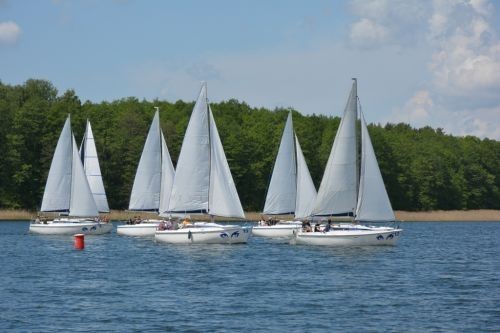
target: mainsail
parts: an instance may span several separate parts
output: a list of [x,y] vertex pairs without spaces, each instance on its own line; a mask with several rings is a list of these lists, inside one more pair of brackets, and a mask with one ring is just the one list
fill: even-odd
[[314,206],[312,214],[317,216],[340,215],[346,215],[353,216],[355,212],[357,196],[357,182],[356,131],[357,107],[357,84],[355,78],[352,87],[339,128],[336,135]]
[[294,143],[294,133],[293,128],[292,113],[290,112],[287,118],[273,170],[265,202],[263,214],[291,214],[295,212],[296,204],[297,178],[296,157]]

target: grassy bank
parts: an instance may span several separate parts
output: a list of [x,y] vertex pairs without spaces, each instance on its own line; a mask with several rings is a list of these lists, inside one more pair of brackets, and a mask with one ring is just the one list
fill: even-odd
[[[475,210],[461,211],[456,210],[452,211],[437,211],[419,212],[397,211],[395,212],[397,220],[406,221],[492,221],[500,221],[500,210]],[[31,219],[37,215],[37,212],[24,210],[0,210],[0,220],[27,220]],[[139,215],[144,218],[149,216],[154,217],[155,215],[134,212],[113,210],[108,216],[109,216],[111,220],[127,220]],[[261,212],[247,212],[245,217],[249,220],[254,221],[260,220]],[[229,221],[235,219],[229,218],[217,218],[217,221]],[[292,216],[277,216],[278,219],[290,219]],[[192,218],[195,220],[204,218],[202,216],[193,215]]]

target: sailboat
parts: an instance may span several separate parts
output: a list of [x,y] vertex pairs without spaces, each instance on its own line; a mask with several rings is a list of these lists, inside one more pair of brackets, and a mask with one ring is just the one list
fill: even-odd
[[30,224],[29,231],[33,233],[42,234],[62,235],[79,233],[90,234],[103,234],[112,231],[112,224],[100,222],[98,217],[99,213],[81,161],[75,139],[71,129],[70,115],[68,116],[57,143],[46,183],[41,208],[41,212],[59,213],[61,216],[52,220],[39,217]]
[[156,241],[160,242],[180,244],[203,243],[217,243],[221,244],[232,243],[246,243],[251,233],[251,228],[244,227],[237,225],[222,225],[213,222],[215,216],[231,217],[244,219],[245,217],[227,161],[210,106],[207,99],[207,85],[203,83],[188,124],[180,152],[169,203],[166,213],[210,215],[211,222],[188,223],[186,219],[180,229],[157,230],[155,234]]
[[[325,245],[329,246],[342,245],[395,245],[402,232],[402,229],[384,226],[368,226],[363,224],[379,222],[396,222],[392,207],[380,171],[362,112],[360,111],[361,133],[361,164],[358,169],[358,145],[356,133],[356,126],[358,111],[357,80],[353,78],[353,84],[343,116],[337,132],[324,174],[312,211],[312,216],[329,218],[329,223],[322,231],[316,232],[298,231],[292,242],[300,244]],[[352,223],[331,224],[331,218],[340,217],[351,219]]]
[[261,221],[258,226],[253,227],[252,234],[256,236],[273,237],[292,237],[295,233],[301,229],[302,222],[299,219],[304,219],[311,215],[313,202],[317,194],[297,137],[293,129],[292,112],[289,112],[281,140],[265,202],[263,213],[267,215],[283,215],[294,214],[295,221],[280,221],[274,225],[270,225],[265,221]]
[[104,187],[94,138],[90,121],[87,120],[85,133],[80,148],[79,153],[90,188],[99,213],[109,213],[109,207]]
[[[132,189],[129,205],[129,210],[153,213],[158,215],[167,210],[175,172],[165,139],[162,131],[160,127],[159,116],[159,110],[156,106],[156,111],[147,136],[137,170]],[[132,236],[148,236],[153,237],[157,228],[164,219],[157,219],[149,218],[144,220],[132,221],[133,224],[126,224],[117,226],[117,233],[121,235]]]

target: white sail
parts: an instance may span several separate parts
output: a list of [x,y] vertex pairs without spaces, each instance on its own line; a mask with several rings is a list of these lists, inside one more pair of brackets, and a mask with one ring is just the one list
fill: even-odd
[[230,217],[245,218],[244,212],[240,201],[224,151],[213,116],[212,111],[208,105],[209,116],[211,156],[210,159],[211,164],[210,169],[210,184],[209,207],[208,213],[212,215]]
[[287,119],[283,132],[270,183],[267,194],[263,212],[265,214],[290,214],[295,212],[296,206],[297,176],[294,141],[294,133],[293,128],[292,113],[290,112]]
[[245,217],[236,190],[211,111],[207,102],[206,84],[203,84],[194,108],[186,131],[178,161],[170,199],[168,213],[197,212],[220,216],[235,217]]
[[99,212],[93,197],[79,154],[77,145],[74,136],[72,136],[72,179],[69,212],[69,216],[98,216]]
[[358,202],[356,212],[356,220],[363,221],[394,221],[395,217],[392,208],[381,174],[364,118],[361,112],[361,161],[360,178]]
[[159,113],[157,110],[148,133],[146,140],[136,173],[129,203],[129,210],[157,211],[159,207],[160,201],[161,175],[162,171],[161,166],[162,159],[159,118]]
[[210,142],[209,133],[208,110],[206,91],[206,84],[203,84],[200,93],[193,110],[184,138],[179,156],[170,199],[168,211],[173,213],[194,212],[208,212],[209,189],[210,183]]
[[354,80],[345,110],[338,130],[333,145],[325,170],[324,175],[317,196],[312,213],[316,215],[354,215],[356,207],[357,193],[357,186],[356,135],[357,101],[357,89],[356,80]]
[[316,190],[309,171],[301,148],[298,139],[295,134],[295,141],[297,164],[297,182],[296,193],[295,216],[296,219],[304,218],[311,216],[313,207],[317,194]]
[[87,120],[86,130],[81,144],[79,153],[81,158],[86,176],[96,204],[99,212],[109,212],[109,208],[105,191],[102,179],[102,176],[98,159],[96,147],[90,121]]
[[160,197],[159,210],[161,216],[168,208],[173,181],[175,175],[175,171],[168,149],[163,133],[161,133],[162,159],[162,167],[161,182]]
[[67,212],[71,216],[97,216],[98,212],[78,153],[78,149],[74,138],[71,129],[70,117],[68,116],[58,141],[54,154],[49,172],[42,202],[41,211],[48,212]]
[[72,167],[72,136],[71,129],[70,118],[68,115],[58,140],[51,164],[48,175],[41,206],[41,211],[48,212],[65,212],[69,211],[71,193]]

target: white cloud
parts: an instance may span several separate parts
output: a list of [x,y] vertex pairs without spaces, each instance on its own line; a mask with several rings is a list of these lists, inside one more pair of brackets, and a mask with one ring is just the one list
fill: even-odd
[[466,110],[457,112],[443,111],[440,115],[442,126],[448,132],[463,136],[468,135],[474,135],[483,138],[487,137],[491,139],[500,140],[500,128],[498,120],[500,116],[500,106],[492,108],[484,108],[472,110]]
[[349,41],[353,46],[365,48],[389,45],[414,45],[418,40],[422,39],[422,31],[429,8],[424,2],[417,0],[356,0],[351,2],[350,10],[354,15],[360,18],[350,26],[349,37]]
[[21,29],[20,28],[15,22],[11,21],[6,21],[8,22],[0,22],[0,44],[12,44],[16,42],[19,38],[21,33]]
[[494,10],[493,4],[489,3],[488,0],[470,0],[471,5],[477,13],[487,16],[491,14]]
[[431,110],[434,106],[434,103],[430,95],[430,91],[422,90],[416,92],[412,98],[405,104],[403,108],[397,108],[392,111],[391,118],[387,120],[393,123],[406,122],[419,127],[424,126],[429,123],[430,119],[429,119]]
[[403,41],[408,38],[421,42],[429,51],[427,67],[427,79],[401,107],[395,107],[391,115],[391,121],[404,121],[416,126],[432,125],[442,127],[456,134],[465,135],[470,134],[499,139],[500,115],[500,40],[495,29],[493,20],[494,4],[487,0],[435,0],[431,2],[414,1],[362,0],[353,2],[351,10],[357,17],[357,23],[351,25],[350,40],[355,46],[353,35],[358,22],[372,22],[372,27],[365,29],[376,36],[378,31],[384,31],[383,38],[378,38],[378,43],[371,43],[371,47],[383,47],[388,44],[395,44],[404,48],[410,46]]
[[[406,122],[419,127],[427,125],[444,128],[446,132],[458,135],[473,135],[500,139],[500,97],[493,93],[497,84],[497,55],[500,50],[489,16],[484,16],[469,3],[446,0],[433,2],[409,1],[381,1],[354,1],[353,11],[363,14],[356,18],[348,34],[351,42],[365,40],[364,48],[328,43],[323,40],[308,44],[307,48],[291,48],[287,45],[279,45],[271,49],[204,54],[200,54],[198,59],[191,58],[153,62],[136,66],[128,73],[133,93],[147,98],[158,97],[174,101],[178,99],[194,100],[201,80],[208,80],[210,99],[216,101],[235,98],[253,105],[266,107],[289,106],[307,114],[340,115],[344,107],[351,77],[359,77],[359,92],[369,121]],[[417,40],[421,43],[417,47],[407,44]],[[480,3],[478,8],[489,8],[487,3]],[[372,42],[370,50],[365,47]]]
[[372,47],[386,42],[389,36],[389,32],[387,28],[369,19],[363,18],[357,22],[352,25],[350,33],[350,39],[351,43],[359,47],[364,48]]
[[500,139],[500,96],[498,92],[500,88],[500,42],[491,21],[491,14],[494,9],[492,4],[485,0],[473,0],[469,2],[453,1],[434,1],[434,12],[429,21],[430,27],[428,34],[429,42],[435,49],[428,67],[432,73],[430,87],[436,96],[440,96],[440,109],[449,110],[451,121],[445,125],[455,133],[463,135],[469,134],[496,139]]
[[[467,100],[468,107],[484,107],[485,102],[490,105],[500,103],[500,98],[497,93],[500,87],[500,42],[488,18],[492,5],[484,1],[465,3],[454,1],[443,6],[442,2],[437,1],[435,7],[435,13],[430,19],[430,25],[429,38],[430,42],[435,48],[429,67],[432,73],[432,84],[437,92],[451,98],[457,98],[461,102]],[[453,19],[442,19],[449,16]]]

